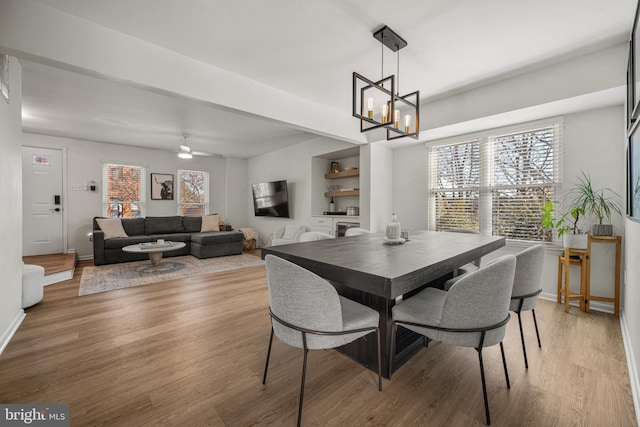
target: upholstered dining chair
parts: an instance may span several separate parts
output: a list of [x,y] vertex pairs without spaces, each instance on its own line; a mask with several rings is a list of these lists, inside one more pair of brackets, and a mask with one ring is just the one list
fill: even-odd
[[510,306],[510,311],[514,311],[518,317],[519,326],[525,364],[525,368],[528,368],[528,361],[522,323],[521,312],[531,310],[533,317],[538,344],[541,347],[540,337],[535,312],[535,308],[538,297],[542,290],[540,284],[546,248],[544,244],[538,244],[522,251],[516,255],[516,267],[513,287]]
[[272,326],[263,379],[265,385],[274,333],[282,341],[291,346],[303,349],[303,365],[299,399],[298,418],[297,426],[300,426],[302,411],[308,350],[335,348],[349,343],[375,331],[377,342],[378,364],[378,389],[382,391],[379,321],[379,315],[377,311],[338,295],[337,291],[329,282],[313,273],[295,264],[270,254],[265,256],[268,288],[270,302],[269,313],[272,319]]
[[[516,262],[515,255],[504,255],[486,266],[464,276],[447,291],[431,288],[427,288],[394,306],[391,311],[393,316],[390,363],[393,364],[397,326],[402,326],[427,337],[427,345],[430,339],[465,347],[473,347],[478,353],[485,409],[486,423],[490,426],[490,418],[482,353],[482,349],[499,343],[501,352],[507,388],[510,388],[507,365],[502,341],[505,335],[506,326],[510,318],[509,307]],[[394,371],[392,365],[389,372]]]
[[311,232],[306,232],[302,233],[298,239],[298,242],[306,242],[318,240],[332,239],[335,237],[327,233],[320,232],[314,231],[309,231]]
[[345,237],[347,237],[365,234],[369,234],[370,232],[369,230],[357,227],[351,227],[347,229],[345,233]]

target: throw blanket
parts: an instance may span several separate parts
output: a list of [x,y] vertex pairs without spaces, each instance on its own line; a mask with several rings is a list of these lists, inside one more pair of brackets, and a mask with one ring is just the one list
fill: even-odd
[[253,239],[257,240],[258,238],[258,233],[254,230],[251,228],[240,228],[239,231],[241,231],[244,235],[244,239],[247,240],[253,240]]

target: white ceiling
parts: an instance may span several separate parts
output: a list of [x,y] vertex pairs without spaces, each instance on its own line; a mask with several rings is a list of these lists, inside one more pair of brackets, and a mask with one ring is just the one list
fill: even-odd
[[[194,0],[187,2],[167,0],[36,0],[40,3],[251,79],[351,115],[351,73],[355,71],[372,78],[380,76],[381,46],[371,33],[386,23],[408,41],[408,46],[400,51],[401,93],[420,89],[422,100],[437,97],[504,76],[528,70],[540,63],[594,50],[627,40],[632,23],[636,0],[539,0],[530,2],[509,0],[409,0],[395,3],[384,0],[325,0],[321,1],[263,0],[224,1],[220,0]],[[246,116],[177,94],[159,92],[109,79],[80,74],[29,61],[21,61],[23,66],[24,128],[28,131],[76,138],[173,150],[179,144],[181,132],[192,133],[190,140],[195,149],[235,157],[249,157],[314,137],[285,124]],[[385,48],[385,74],[396,73],[396,56]],[[423,130],[428,129],[428,121],[423,121]]]

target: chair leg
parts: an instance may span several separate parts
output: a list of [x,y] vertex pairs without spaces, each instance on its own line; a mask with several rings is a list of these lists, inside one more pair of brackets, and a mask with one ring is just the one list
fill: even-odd
[[378,385],[379,391],[382,391],[381,372],[381,346],[380,329],[376,328],[377,347],[378,365]]
[[303,331],[303,347],[304,353],[303,364],[301,384],[299,400],[299,409],[298,413],[297,426],[300,427],[304,393],[304,389],[306,372],[307,358],[308,351],[306,341],[306,335]]
[[526,349],[525,341],[523,331],[523,329],[521,317],[521,313],[518,311],[517,313],[518,317],[520,333],[524,357],[525,364],[525,368],[528,369],[528,363]]
[[481,374],[483,393],[485,410],[486,420],[487,425],[490,425],[490,418],[488,402],[485,377],[483,362],[482,353],[482,347],[475,349],[478,353]]
[[269,343],[267,356],[265,366],[262,384],[264,385],[266,382],[267,373],[270,357],[271,350],[272,346],[273,337],[274,333],[273,327],[272,325]]
[[539,348],[541,348],[541,343],[538,328],[537,321],[535,313],[535,309],[532,309],[532,313],[534,321],[534,322],[537,338]]
[[500,347],[505,375],[506,380],[507,388],[510,389],[510,384],[507,365],[503,344],[501,340],[500,345]]
[[391,341],[389,359],[389,380],[391,380],[392,372],[393,374],[396,345],[396,343],[397,325],[395,321],[393,321],[391,327]]

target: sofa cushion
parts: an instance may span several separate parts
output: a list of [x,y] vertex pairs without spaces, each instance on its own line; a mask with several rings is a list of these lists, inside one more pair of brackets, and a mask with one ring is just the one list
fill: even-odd
[[183,222],[184,231],[189,233],[200,232],[201,228],[202,220],[202,216],[185,216],[182,218]]
[[218,231],[219,232],[197,233],[192,235],[191,240],[192,242],[203,245],[208,245],[222,243],[238,242],[242,242],[244,237],[242,233],[237,231],[224,232]]
[[143,234],[149,235],[171,233],[179,233],[184,232],[182,216],[172,216],[170,217],[145,217],[145,233]]
[[123,238],[128,236],[123,227],[122,222],[119,218],[101,218],[96,220],[97,224],[104,233],[105,240],[109,239],[118,238]]
[[122,224],[125,231],[129,236],[140,235],[145,235],[145,218],[122,218]]
[[104,240],[104,249],[119,249],[129,245],[132,245],[144,242],[150,242],[156,240],[152,238],[144,235],[137,236],[131,236],[122,238],[108,239]]
[[214,215],[210,215],[202,217],[201,232],[214,232],[220,230],[220,215],[216,214]]

